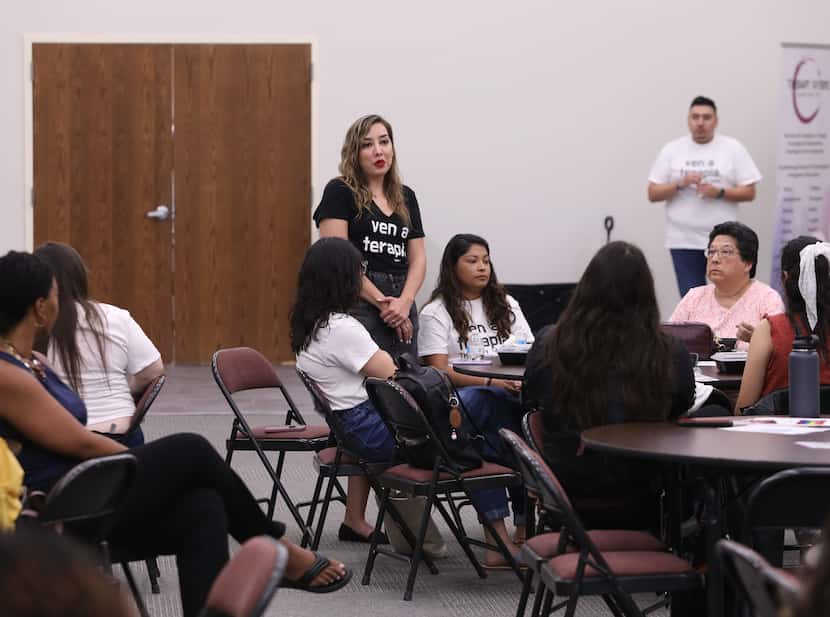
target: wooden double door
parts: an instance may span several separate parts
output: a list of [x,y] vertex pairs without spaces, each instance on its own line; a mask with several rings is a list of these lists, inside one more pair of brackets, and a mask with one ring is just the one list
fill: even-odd
[[34,244],[57,240],[75,246],[90,267],[92,297],[129,309],[169,362],[206,363],[217,348],[242,345],[258,348],[274,362],[293,358],[288,339],[288,315],[295,291],[297,270],[310,240],[311,158],[311,58],[309,45],[71,44],[37,44],[33,45]]

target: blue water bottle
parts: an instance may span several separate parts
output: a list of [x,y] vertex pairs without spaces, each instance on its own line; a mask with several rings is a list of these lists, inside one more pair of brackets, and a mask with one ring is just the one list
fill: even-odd
[[820,416],[819,367],[819,357],[817,352],[818,338],[814,335],[794,338],[793,348],[789,356],[789,415],[793,417],[801,417],[805,418],[816,417]]

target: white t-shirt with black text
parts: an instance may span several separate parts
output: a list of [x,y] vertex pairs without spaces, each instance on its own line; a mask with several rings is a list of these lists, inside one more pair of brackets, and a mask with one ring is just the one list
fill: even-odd
[[[449,364],[460,359],[465,349],[461,344],[459,335],[455,328],[442,300],[438,298],[423,307],[419,315],[418,352],[421,357],[437,354],[447,354]],[[487,317],[482,298],[472,300],[465,300],[464,305],[470,320],[470,332],[479,332],[486,355],[497,355],[495,347],[506,340],[500,337],[497,330]],[[518,303],[513,297],[508,295],[507,300],[515,318],[509,333],[519,338],[532,339],[532,331],[525,318]]]
[[368,210],[359,211],[352,191],[341,179],[333,179],[325,187],[321,201],[312,216],[318,227],[324,219],[338,219],[348,221],[348,238],[360,252],[369,271],[393,274],[406,274],[408,270],[408,260],[407,249],[409,240],[423,238],[424,234],[418,202],[414,192],[407,185],[402,187],[404,201],[410,220],[407,225],[396,211],[390,216],[381,211],[373,201]]
[[318,386],[328,401],[334,411],[350,409],[369,399],[364,385],[364,377],[359,372],[379,349],[364,326],[356,318],[340,313],[330,314],[328,325],[319,329],[307,349],[300,351],[296,357],[297,367],[304,371]]
[[[698,144],[688,135],[671,142],[663,147],[649,173],[648,181],[657,184],[678,183],[684,175],[691,173],[701,174],[706,182],[721,188],[731,188],[755,184],[762,179],[762,175],[744,146],[734,138],[716,134],[711,141],[705,144]],[[709,233],[716,224],[737,219],[737,204],[723,199],[712,199],[699,197],[695,186],[691,185],[682,189],[673,197],[666,202],[667,228],[666,235],[666,247],[678,249],[705,249],[708,244]]]

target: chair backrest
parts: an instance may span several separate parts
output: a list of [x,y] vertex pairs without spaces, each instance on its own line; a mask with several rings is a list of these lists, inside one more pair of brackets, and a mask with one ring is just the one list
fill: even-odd
[[333,411],[327,398],[314,380],[304,371],[298,367],[295,367],[296,372],[302,382],[311,396],[314,407],[317,412],[322,415],[334,435],[337,442],[342,445],[348,442],[348,435],[337,414]]
[[[746,415],[789,415],[789,388],[781,388],[768,393],[753,404],[742,409],[742,413]],[[819,408],[822,413],[826,413],[830,412],[830,385],[821,385],[819,389],[820,397]]]
[[158,396],[166,381],[166,375],[162,374],[153,379],[144,390],[137,402],[135,410],[131,418],[128,432],[132,431],[137,428],[141,424],[149,409]]
[[366,389],[370,400],[380,415],[394,439],[403,458],[410,463],[414,462],[409,453],[412,449],[418,448],[417,459],[434,461],[441,467],[459,474],[460,470],[456,465],[415,400],[405,389],[393,381],[369,377],[366,381]]
[[530,411],[523,416],[522,423],[522,431],[527,444],[540,454],[543,450],[543,433],[544,429],[541,412],[537,411]]
[[233,398],[233,394],[242,391],[266,388],[275,388],[279,389],[288,406],[287,424],[294,420],[301,424],[305,424],[303,417],[287,390],[282,383],[272,364],[258,351],[248,347],[239,347],[235,348],[221,349],[213,354],[211,365],[212,372],[216,382],[238,419],[242,420],[242,415]]
[[225,565],[211,587],[204,607],[200,613],[200,617],[258,617],[264,614],[277,590],[284,573],[288,558],[288,550],[272,538],[265,536],[258,536],[245,542],[231,560]]
[[607,574],[612,572],[606,561],[585,529],[574,509],[571,501],[558,479],[539,453],[528,446],[517,434],[503,427],[498,433],[513,452],[525,485],[536,494],[542,509],[549,513],[561,526],[560,550],[570,543],[578,547],[582,559],[590,559],[591,565]]
[[[765,528],[822,527],[830,512],[830,468],[806,467],[785,470],[777,473],[761,481],[750,494],[747,503],[745,531],[748,535],[752,529]],[[744,537],[745,543],[751,544],[749,535]]]
[[748,547],[733,541],[724,539],[717,542],[717,552],[727,576],[740,600],[750,607],[752,614],[756,617],[778,617],[781,613],[782,605],[790,604],[800,591],[800,586],[796,579],[774,568],[755,551]]
[[714,338],[712,330],[708,324],[700,322],[687,321],[685,322],[667,322],[661,323],[660,327],[663,332],[672,336],[683,342],[689,352],[698,354],[699,359],[705,360],[709,358],[713,350]]
[[124,453],[83,461],[68,471],[52,488],[46,496],[38,518],[40,523],[48,525],[62,524],[65,531],[82,540],[92,543],[99,543],[108,535],[118,509],[128,492],[135,474],[136,460],[133,455]]

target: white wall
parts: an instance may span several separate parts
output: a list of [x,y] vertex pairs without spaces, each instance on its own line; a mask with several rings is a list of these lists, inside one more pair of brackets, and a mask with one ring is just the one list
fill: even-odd
[[393,122],[403,178],[418,194],[428,235],[429,272],[425,289],[432,286],[443,245],[454,232],[469,231],[488,237],[502,282],[551,282],[577,279],[588,259],[604,241],[603,218],[610,213],[617,220],[613,238],[633,241],[643,247],[655,272],[662,309],[668,312],[677,299],[671,263],[663,245],[663,211],[645,199],[646,174],[661,144],[684,133],[687,104],[697,93],[713,97],[719,105],[721,131],[741,139],[765,175],[755,204],[741,207],[740,218],[758,230],[762,243],[759,279],[768,279],[773,212],[780,42],[830,43],[830,3],[825,0],[700,0],[692,4],[653,1],[564,3],[553,0],[376,2],[369,0],[320,1],[240,0],[146,0],[128,3],[117,0],[32,0],[4,3],[0,31],[0,192],[0,251],[25,247],[24,210],[28,188],[24,184],[23,35],[36,33],[185,35],[313,36],[319,41],[316,192],[335,174],[343,133],[356,116],[375,111]]

